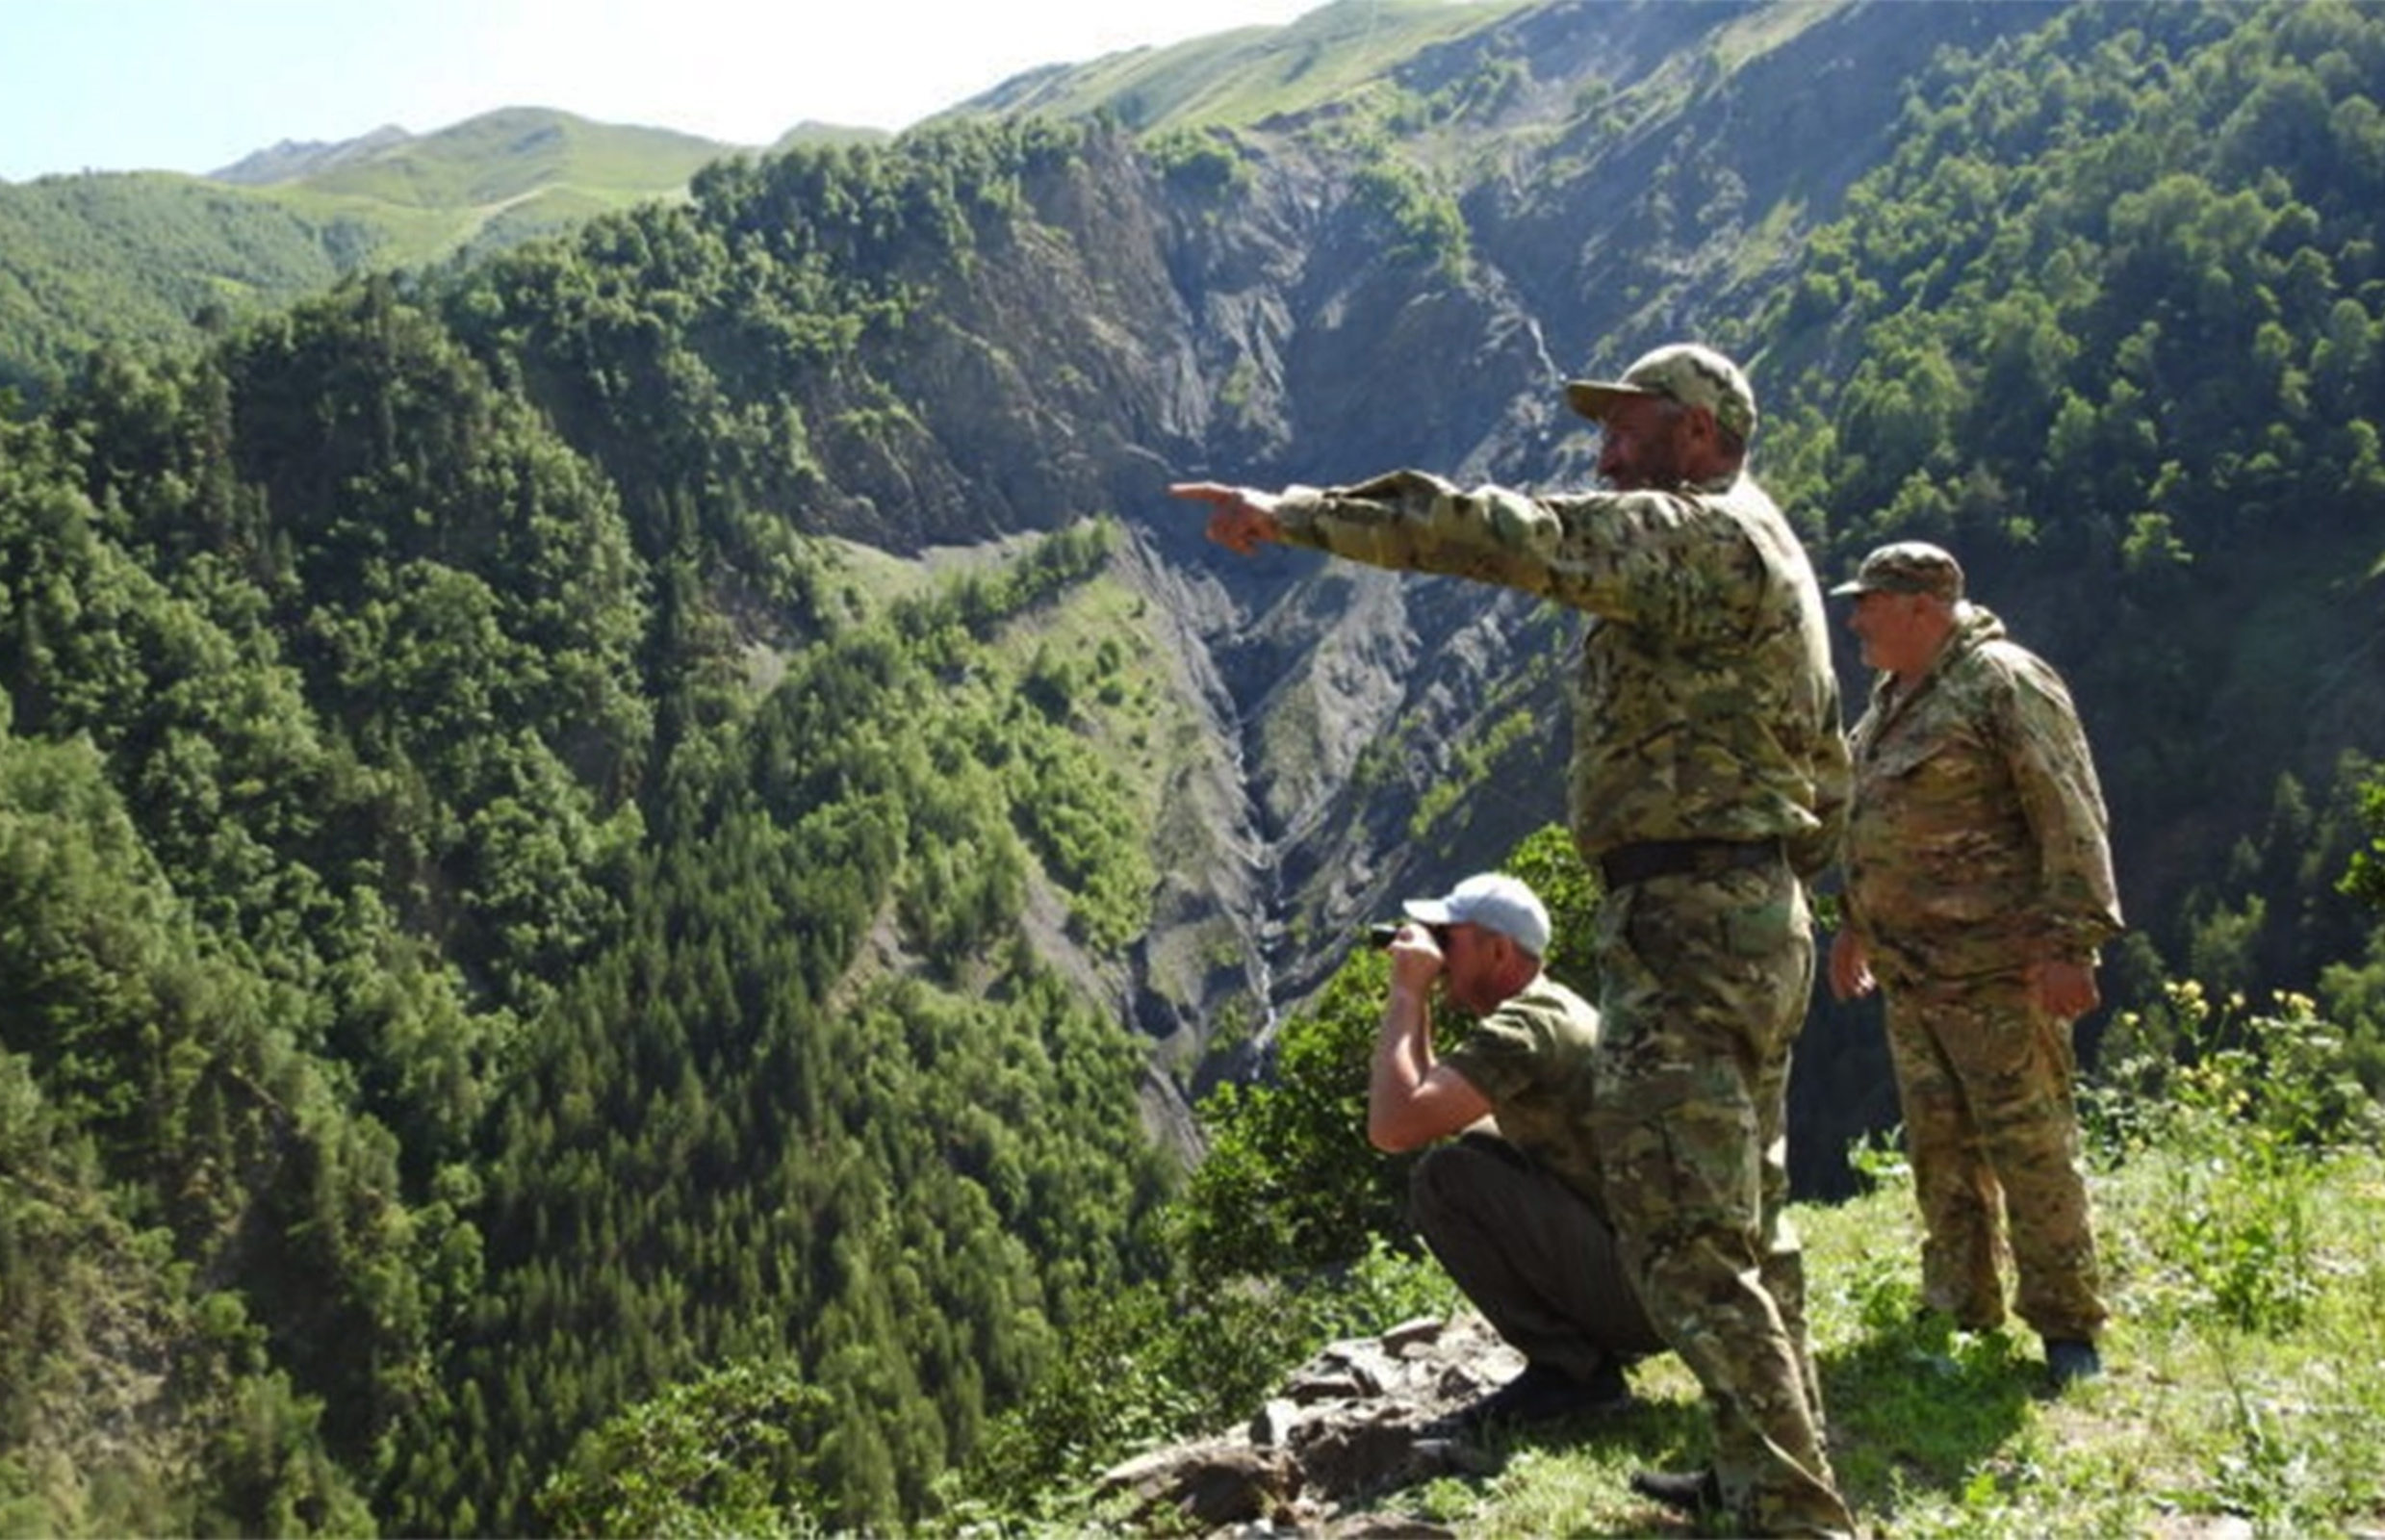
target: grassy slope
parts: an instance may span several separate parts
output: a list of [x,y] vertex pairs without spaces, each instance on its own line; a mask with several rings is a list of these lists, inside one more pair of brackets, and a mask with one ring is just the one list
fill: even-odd
[[[86,349],[102,342],[135,349],[180,346],[195,339],[193,317],[210,304],[237,315],[280,307],[329,287],[347,271],[423,266],[466,249],[486,251],[647,200],[679,196],[698,168],[741,147],[667,130],[603,124],[544,109],[506,109],[396,144],[317,175],[269,186],[233,185],[172,173],[96,173],[0,186],[0,379],[68,373]],[[837,131],[821,129],[789,137],[833,138]]]
[[603,124],[552,110],[505,108],[263,193],[319,220],[346,217],[388,232],[387,263],[403,266],[434,260],[474,241],[495,221],[537,229],[678,193],[701,166],[738,152],[739,147],[668,130]]
[[1273,116],[1311,111],[1375,80],[1421,49],[1487,25],[1526,4],[1526,0],[1488,0],[1459,5],[1438,0],[1338,0],[1283,26],[1246,28],[1197,38],[1166,48],[1128,50],[1087,64],[1024,76],[958,111],[1042,112],[1075,116],[1106,106],[1137,128],[1254,125]]
[[[1189,676],[1182,652],[1162,629],[1160,608],[1115,567],[1107,574],[1073,588],[1008,627],[993,651],[1022,675],[1039,653],[1063,660],[1089,681],[1076,697],[1077,731],[1099,747],[1141,828],[1150,831],[1149,855],[1162,873],[1218,860],[1218,831],[1227,821],[1226,809],[1212,805],[1222,749],[1199,712],[1200,686]],[[842,539],[826,543],[837,555],[841,603],[857,619],[903,599],[920,596],[959,573],[987,572],[1037,543],[1039,535],[962,548],[934,548],[912,560]],[[1169,1001],[1192,1001],[1205,973],[1234,961],[1240,944],[1221,923],[1154,932],[1144,962],[1146,987]],[[767,688],[782,671],[777,657],[758,652],[748,660],[756,685]],[[1169,1071],[1190,1078],[1193,1043],[1167,1044]]]
[[[2323,1093],[2324,1031],[2298,1004],[2253,1027],[2286,1037],[2302,1061],[2271,1059],[2268,1071],[2222,1052],[2175,1080],[2161,1098],[2112,1096],[2102,1119],[2093,1194],[2114,1322],[2105,1341],[2107,1375],[2053,1400],[2043,1398],[2039,1343],[2018,1322],[1977,1336],[1918,1321],[1918,1234],[1909,1179],[1895,1160],[1876,1152],[1867,1162],[1880,1186],[1844,1206],[1800,1209],[1837,1472],[1866,1531],[1911,1536],[2375,1534],[2385,1530],[2385,1476],[2377,1429],[2385,1424],[2385,1170],[2372,1108],[2330,1146],[2298,1141],[2281,1104]],[[1448,1480],[1399,1495],[1395,1510],[1479,1536],[1696,1532],[1628,1491],[1633,1469],[1690,1467],[1707,1446],[1695,1384],[1669,1356],[1635,1373],[1648,1407],[1607,1428],[1545,1435],[1508,1445],[1504,1469],[1481,1482]]]
[[357,162],[348,162],[303,182],[312,191],[431,207],[478,206],[507,201],[558,183],[637,195],[682,182],[701,165],[733,152],[733,146],[674,131],[603,124],[549,109],[508,109],[488,113]]

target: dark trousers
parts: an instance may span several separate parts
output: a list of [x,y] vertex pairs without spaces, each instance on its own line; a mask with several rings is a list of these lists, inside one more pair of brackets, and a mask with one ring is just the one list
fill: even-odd
[[1499,1334],[1530,1361],[1586,1379],[1612,1360],[1642,1356],[1664,1348],[1625,1273],[1612,1231],[1595,1206],[1510,1143],[1487,1133],[1470,1133],[1426,1153],[1411,1179],[1412,1219],[1432,1253]]

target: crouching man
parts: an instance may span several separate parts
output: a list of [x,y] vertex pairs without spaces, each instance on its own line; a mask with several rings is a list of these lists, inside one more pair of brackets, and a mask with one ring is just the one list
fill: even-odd
[[[1545,906],[1526,885],[1501,873],[1469,877],[1445,898],[1407,902],[1406,920],[1390,945],[1391,988],[1371,1068],[1368,1133],[1375,1147],[1397,1153],[1438,1142],[1413,1172],[1413,1220],[1434,1255],[1494,1328],[1527,1360],[1518,1377],[1455,1416],[1460,1427],[1544,1423],[1570,1416],[1619,1412],[1632,1404],[1625,1366],[1663,1347],[1626,1275],[1600,1202],[1601,1171],[1590,1118],[1600,1026],[1596,1009],[1542,970],[1552,927]],[[1480,1018],[1475,1032],[1445,1057],[1437,1057],[1431,1038],[1431,1000],[1437,987],[1449,1003]]]

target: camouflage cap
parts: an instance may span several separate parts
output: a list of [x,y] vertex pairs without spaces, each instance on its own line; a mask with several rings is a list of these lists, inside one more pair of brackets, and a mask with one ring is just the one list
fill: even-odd
[[1855,578],[1831,589],[1833,596],[1849,596],[1877,591],[1907,594],[1931,594],[1953,604],[1962,601],[1964,590],[1963,572],[1956,558],[1942,548],[1924,542],[1900,542],[1878,548],[1863,559]]
[[1402,907],[1407,915],[1428,925],[1473,924],[1507,937],[1535,958],[1546,956],[1551,940],[1551,920],[1542,902],[1527,885],[1513,876],[1485,872],[1464,880],[1444,899],[1407,900]]
[[1699,344],[1671,344],[1650,351],[1630,366],[1620,381],[1570,380],[1565,387],[1568,401],[1580,415],[1602,422],[1617,400],[1628,398],[1663,397],[1688,406],[1704,406],[1743,444],[1752,440],[1757,423],[1757,408],[1751,385],[1738,366],[1721,353]]

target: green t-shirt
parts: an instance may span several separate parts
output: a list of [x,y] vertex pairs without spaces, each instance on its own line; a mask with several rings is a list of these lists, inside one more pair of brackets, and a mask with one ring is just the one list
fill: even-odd
[[1477,1023],[1474,1032],[1442,1059],[1490,1101],[1501,1136],[1552,1171],[1589,1202],[1601,1202],[1601,1168],[1590,1122],[1600,1030],[1598,1011],[1577,994],[1544,974]]

